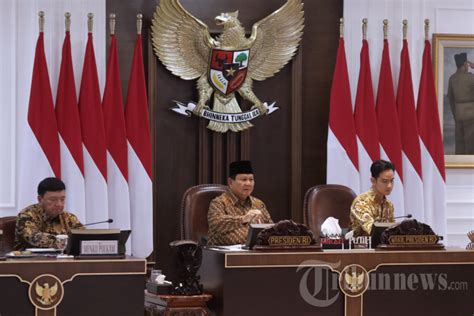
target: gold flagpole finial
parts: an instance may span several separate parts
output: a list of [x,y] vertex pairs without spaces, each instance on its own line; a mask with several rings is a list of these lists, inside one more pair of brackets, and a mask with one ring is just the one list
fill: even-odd
[[425,40],[429,40],[429,23],[430,23],[429,19],[425,19],[424,21],[425,25]]
[[383,22],[383,29],[384,39],[387,39],[388,37],[388,19],[384,19]]
[[92,33],[93,29],[93,22],[94,14],[92,13],[88,13],[87,18],[88,16],[88,32],[91,33]]
[[44,17],[45,15],[44,11],[40,11],[38,12],[39,20],[39,30],[40,32],[44,32],[44,25],[45,21]]
[[365,17],[362,21],[363,25],[362,23],[362,28],[363,40],[366,40],[367,38],[367,29],[368,19],[366,18]]
[[142,25],[143,21],[142,22],[143,15],[139,13],[138,15],[137,13],[137,34],[141,34],[142,29]]
[[70,16],[71,18],[71,14],[70,12],[66,12],[64,16],[65,16],[65,31],[68,32],[70,31],[71,21]]
[[407,31],[408,23],[407,19],[404,19],[402,23],[403,23],[403,39],[405,40],[407,37]]
[[116,16],[114,13],[111,13],[109,16],[110,35],[115,35]]
[[344,18],[340,18],[340,38],[344,38]]

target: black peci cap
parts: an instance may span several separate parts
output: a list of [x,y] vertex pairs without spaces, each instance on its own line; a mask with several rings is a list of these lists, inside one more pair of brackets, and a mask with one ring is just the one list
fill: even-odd
[[253,174],[253,170],[251,164],[251,162],[247,160],[243,160],[241,161],[237,161],[230,163],[229,168],[229,177],[236,176],[234,175],[241,174]]

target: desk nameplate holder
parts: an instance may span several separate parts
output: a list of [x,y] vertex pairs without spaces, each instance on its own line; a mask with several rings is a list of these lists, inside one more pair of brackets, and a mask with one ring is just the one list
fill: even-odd
[[81,240],[80,243],[80,254],[78,254],[82,256],[87,255],[118,255],[118,240]]

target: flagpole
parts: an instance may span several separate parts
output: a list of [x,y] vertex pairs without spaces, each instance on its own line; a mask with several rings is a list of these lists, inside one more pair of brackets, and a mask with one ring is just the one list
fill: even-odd
[[425,40],[429,41],[429,19],[425,19],[424,21],[425,25]]
[[406,40],[407,38],[407,33],[408,23],[407,19],[404,19],[402,23],[403,25],[403,39]]
[[115,35],[116,16],[114,13],[111,13],[109,16],[110,35]]
[[87,21],[88,29],[88,33],[92,33],[93,29],[93,22],[94,14],[92,13],[88,13],[87,18],[88,16],[88,23]]
[[140,35],[142,30],[142,19],[143,15],[141,14],[137,14],[137,34]]
[[71,13],[69,12],[67,12],[64,14],[65,18],[65,30],[66,32],[70,32],[71,20],[70,21]]
[[44,17],[45,15],[44,11],[40,11],[38,12],[39,18],[39,32],[44,32],[44,27],[45,21]]
[[384,19],[383,22],[383,29],[384,39],[385,41],[388,37],[388,19]]
[[340,38],[344,38],[344,18],[340,18]]
[[362,21],[362,28],[363,40],[367,40],[367,29],[368,19],[366,18],[365,17]]

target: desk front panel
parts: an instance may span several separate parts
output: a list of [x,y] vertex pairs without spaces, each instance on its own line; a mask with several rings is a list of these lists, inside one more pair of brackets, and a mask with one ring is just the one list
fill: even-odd
[[[205,250],[200,274],[206,291],[215,296],[209,307],[220,315],[331,315],[359,316],[402,315],[406,316],[433,315],[474,315],[474,252],[460,250],[412,252],[408,251],[390,252],[368,251],[337,251],[314,253],[289,252],[273,253],[254,252],[230,253],[209,250]],[[357,266],[356,276],[365,275],[368,288],[357,291],[358,284],[353,283],[355,294],[347,290],[342,292],[340,283],[345,281],[346,273]]]
[[[123,260],[66,260],[62,261],[49,259],[37,260],[11,260],[0,262],[0,316],[55,315],[66,315],[70,316],[81,315],[122,315],[126,316],[143,315],[144,286],[145,260],[128,258]],[[55,278],[48,286],[58,285],[61,289],[56,294],[52,295],[51,303],[46,299],[47,305],[41,304],[40,300],[46,298],[46,296],[41,297],[31,296],[37,285],[44,288],[44,282],[35,281],[49,275]],[[46,310],[39,307],[46,307]]]

